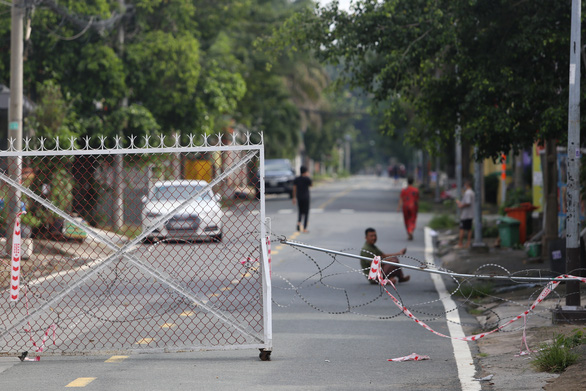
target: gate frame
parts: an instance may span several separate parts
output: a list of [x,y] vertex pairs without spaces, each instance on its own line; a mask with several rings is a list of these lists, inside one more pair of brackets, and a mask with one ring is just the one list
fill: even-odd
[[[189,144],[181,147],[179,134],[175,136],[175,144],[170,147],[164,145],[165,136],[159,136],[159,146],[150,146],[150,136],[144,136],[145,146],[138,148],[134,146],[136,137],[129,137],[130,147],[121,148],[122,137],[114,136],[115,148],[106,148],[107,137],[99,136],[100,148],[90,148],[91,137],[84,137],[86,146],[82,148],[74,148],[76,138],[70,138],[70,148],[64,149],[60,147],[58,138],[55,139],[56,145],[53,149],[44,148],[45,138],[39,138],[40,149],[30,149],[31,137],[24,140],[25,150],[16,150],[14,139],[9,139],[9,150],[0,151],[0,157],[13,157],[20,158],[18,164],[22,164],[22,157],[79,156],[86,155],[118,155],[225,152],[249,151],[247,155],[215,178],[206,186],[167,214],[160,217],[150,228],[122,246],[116,244],[107,237],[102,235],[83,222],[75,219],[26,187],[5,174],[0,173],[0,180],[6,183],[87,233],[92,238],[104,244],[114,251],[96,266],[85,273],[74,283],[35,309],[25,317],[0,333],[0,340],[27,323],[28,319],[47,310],[52,304],[61,300],[76,288],[107,267],[116,259],[123,258],[147,274],[153,276],[161,283],[197,305],[226,325],[258,341],[258,344],[180,347],[174,348],[163,348],[166,352],[190,349],[195,350],[224,350],[251,349],[257,348],[261,350],[260,358],[264,361],[269,359],[272,348],[272,291],[268,250],[266,242],[268,237],[266,221],[264,171],[264,139],[262,133],[258,133],[261,141],[254,143],[251,139],[252,133],[246,132],[244,143],[240,144],[235,136],[233,144],[222,144],[222,134],[217,135],[217,145],[210,145],[208,135],[203,135],[203,145],[195,145],[195,135],[189,135]],[[204,303],[192,293],[185,289],[170,276],[161,274],[159,270],[149,266],[135,256],[127,252],[149,235],[161,223],[188,206],[191,201],[231,175],[238,169],[250,161],[257,153],[259,158],[260,206],[260,219],[259,236],[262,271],[261,275],[263,300],[263,341],[256,334],[229,317]],[[156,352],[162,348],[153,348],[149,351]]]

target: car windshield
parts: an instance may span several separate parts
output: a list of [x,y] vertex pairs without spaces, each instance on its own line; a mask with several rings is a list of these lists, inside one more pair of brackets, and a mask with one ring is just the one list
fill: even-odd
[[265,171],[291,171],[291,168],[289,164],[285,161],[266,161],[265,164]]
[[[193,196],[197,193],[201,191],[204,187],[200,185],[170,185],[166,186],[159,186],[154,189],[153,195],[153,199],[157,201],[183,201]],[[195,199],[199,200],[210,200],[211,198],[208,190],[202,194]]]

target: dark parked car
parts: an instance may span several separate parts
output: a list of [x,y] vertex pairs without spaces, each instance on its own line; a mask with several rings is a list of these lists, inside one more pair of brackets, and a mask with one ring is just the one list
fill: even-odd
[[[267,159],[264,164],[265,172],[265,194],[274,194],[285,193],[292,197],[293,185],[293,181],[295,178],[295,174],[292,166],[289,160],[285,159]],[[257,198],[260,198],[259,189],[257,183]]]

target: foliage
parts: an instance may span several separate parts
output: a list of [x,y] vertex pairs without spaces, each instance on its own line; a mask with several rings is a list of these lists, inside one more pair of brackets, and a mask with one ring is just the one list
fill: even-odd
[[492,295],[494,292],[494,286],[489,282],[476,283],[472,283],[469,281],[464,281],[459,284],[457,290],[453,293],[464,298],[469,299],[476,299],[486,297]]
[[482,227],[482,237],[485,238],[495,238],[499,236],[499,229],[497,225],[493,223],[494,224],[490,224],[485,220],[483,220]]
[[562,334],[555,335],[551,344],[544,344],[536,355],[534,360],[531,362],[538,370],[553,373],[559,373],[564,371],[569,366],[575,363],[580,355],[571,349],[586,342],[583,330],[575,330],[573,334],[569,336]]
[[381,125],[386,131],[397,131],[397,122],[391,118],[404,118],[409,127],[405,136],[411,143],[432,151],[440,145],[444,148],[453,137],[456,125],[461,124],[463,141],[478,147],[477,158],[490,157],[497,158],[502,151],[518,151],[532,145],[535,140],[564,137],[564,128],[567,118],[568,74],[562,64],[567,62],[570,13],[569,2],[534,1],[450,0],[357,0],[352,13],[339,10],[336,3],[293,15],[266,43],[274,53],[313,48],[317,57],[326,62],[344,64],[344,82],[365,89],[383,108],[385,120]]
[[[259,36],[268,32],[299,9],[311,6],[311,1],[265,0],[218,1],[188,0],[162,0],[126,1],[127,8],[121,11],[117,0],[82,2],[65,0],[59,2],[60,11],[55,7],[39,7],[27,14],[31,19],[31,35],[25,44],[24,81],[25,94],[36,103],[43,92],[37,87],[50,79],[67,95],[75,98],[71,103],[83,136],[145,134],[221,133],[233,120],[249,129],[264,132],[270,154],[277,156],[291,156],[298,150],[302,114],[300,110],[307,100],[295,99],[295,95],[310,97],[312,102],[324,102],[325,71],[309,57],[299,54],[284,58],[272,71],[265,68],[266,56],[251,44]],[[9,51],[1,51],[0,56],[0,83],[9,84]],[[10,29],[10,12],[0,13],[0,39],[9,43]],[[125,14],[121,19],[114,18],[114,11]]]
[[428,225],[431,228],[435,230],[439,230],[453,228],[457,225],[456,221],[453,215],[445,214],[439,215],[434,215],[430,221]]

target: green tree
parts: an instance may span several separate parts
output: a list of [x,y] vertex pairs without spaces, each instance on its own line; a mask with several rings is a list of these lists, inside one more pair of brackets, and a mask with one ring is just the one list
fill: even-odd
[[[313,49],[317,57],[324,61],[344,64],[344,79],[354,86],[361,87],[374,98],[375,103],[385,103],[385,117],[394,118],[393,112],[402,107],[394,102],[404,101],[425,126],[411,127],[407,136],[411,142],[430,148],[440,143],[444,146],[452,138],[459,114],[465,141],[479,147],[479,157],[496,157],[505,150],[527,148],[534,140],[559,136],[564,127],[567,96],[567,70],[562,64],[566,61],[569,38],[570,2],[490,0],[439,0],[357,0],[353,14],[340,11],[335,4],[293,15],[268,42],[277,50]],[[389,121],[382,124],[385,129],[394,130],[395,124]]]

